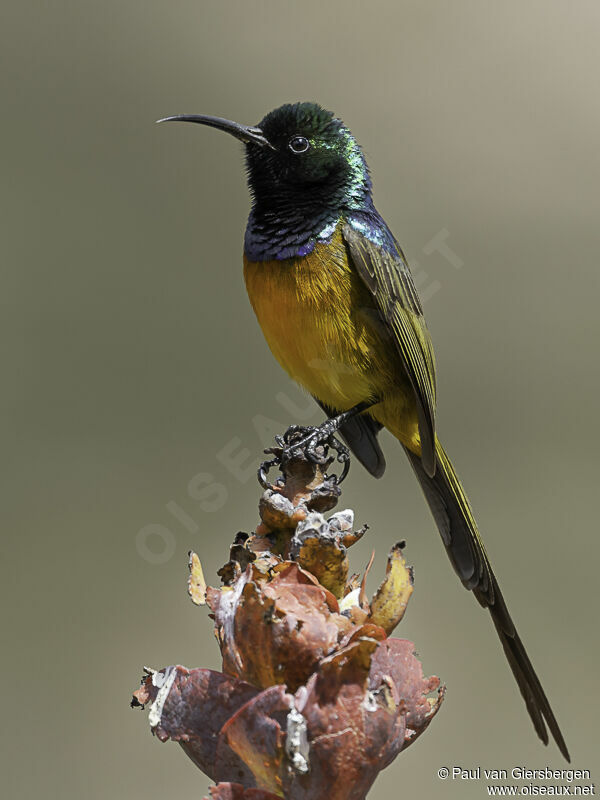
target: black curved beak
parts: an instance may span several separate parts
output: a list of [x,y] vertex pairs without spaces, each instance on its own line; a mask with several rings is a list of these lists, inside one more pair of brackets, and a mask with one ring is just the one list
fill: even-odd
[[218,129],[229,133],[244,143],[253,143],[263,147],[268,147],[275,149],[267,139],[260,128],[251,126],[244,125],[222,118],[204,115],[177,115],[157,120],[158,123],[171,121],[190,122],[204,125]]

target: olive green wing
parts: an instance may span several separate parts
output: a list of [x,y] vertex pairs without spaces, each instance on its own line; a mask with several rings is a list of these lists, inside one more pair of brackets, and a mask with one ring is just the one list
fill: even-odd
[[346,222],[342,230],[353,265],[375,300],[382,322],[393,340],[413,389],[417,407],[419,432],[421,443],[421,460],[426,473],[431,476],[435,473],[435,418],[436,396],[435,358],[430,336],[426,326],[421,305],[408,264],[399,246],[394,254],[372,242]]

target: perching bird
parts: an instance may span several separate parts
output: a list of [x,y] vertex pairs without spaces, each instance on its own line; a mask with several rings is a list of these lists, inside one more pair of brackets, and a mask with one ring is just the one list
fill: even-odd
[[245,234],[244,273],[248,295],[270,349],[285,371],[312,394],[331,419],[323,428],[328,433],[338,427],[355,455],[372,475],[380,478],[386,466],[377,438],[380,428],[386,428],[402,443],[430,507],[450,559],[464,586],[488,609],[539,738],[547,745],[549,728],[562,754],[569,761],[567,746],[545,694],[512,621],[493,572],[467,498],[452,465],[435,433],[436,383],[434,353],[413,279],[401,248],[373,204],[371,180],[361,148],[341,120],[314,103],[286,104],[266,115],[256,128],[209,116],[181,115],[164,120],[195,122],[230,133],[245,144],[248,181],[253,203]]

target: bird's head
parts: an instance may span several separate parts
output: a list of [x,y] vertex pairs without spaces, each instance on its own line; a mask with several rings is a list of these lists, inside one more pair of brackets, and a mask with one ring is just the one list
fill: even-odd
[[267,114],[257,126],[247,126],[220,118],[198,115],[184,115],[169,117],[166,121],[188,121],[210,126],[229,133],[245,143],[249,186],[257,207],[271,207],[275,212],[283,206],[292,205],[296,208],[335,207],[340,210],[358,208],[370,194],[371,184],[366,163],[359,145],[341,120],[315,103],[304,102],[284,105]]

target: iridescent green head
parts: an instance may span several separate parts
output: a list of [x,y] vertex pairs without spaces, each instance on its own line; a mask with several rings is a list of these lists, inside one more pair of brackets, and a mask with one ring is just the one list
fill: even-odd
[[346,126],[330,112],[313,103],[304,102],[284,105],[267,114],[258,126],[247,126],[226,119],[201,115],[184,115],[169,117],[166,121],[182,121],[199,123],[230,133],[245,144],[249,187],[254,200],[245,235],[245,253],[252,260],[282,259],[305,255],[311,252],[317,242],[329,241],[340,219],[347,219],[366,214],[373,218],[370,224],[380,225],[371,200],[371,183],[366,163],[360,147]]
[[193,115],[172,117],[167,120],[196,122],[226,131],[245,143],[249,186],[257,206],[267,206],[275,211],[278,206],[292,204],[297,207],[314,206],[323,204],[340,209],[359,208],[371,190],[371,182],[362,151],[353,136],[340,119],[315,103],[305,102],[284,105],[268,113],[257,126],[245,126],[221,118]]
[[367,168],[361,149],[347,127],[330,112],[313,103],[286,104],[267,114],[258,126],[271,146],[247,146],[247,163],[250,188],[258,201],[265,199],[273,191],[278,195],[318,192],[319,196],[328,197],[343,206],[357,204],[370,191],[371,185]]

